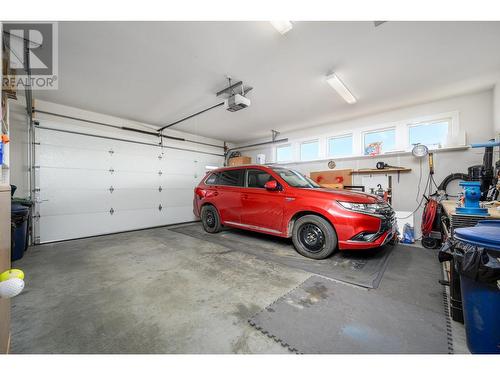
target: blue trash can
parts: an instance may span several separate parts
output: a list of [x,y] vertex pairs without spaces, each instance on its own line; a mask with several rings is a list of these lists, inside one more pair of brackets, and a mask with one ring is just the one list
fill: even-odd
[[29,212],[29,208],[20,204],[16,203],[11,203],[11,222],[12,226],[11,235],[11,260],[14,261],[22,258],[27,244],[28,222]]
[[474,227],[456,229],[454,238],[457,242],[454,253],[457,270],[460,275],[464,320],[468,347],[472,354],[500,354],[500,220],[486,220],[479,223]]

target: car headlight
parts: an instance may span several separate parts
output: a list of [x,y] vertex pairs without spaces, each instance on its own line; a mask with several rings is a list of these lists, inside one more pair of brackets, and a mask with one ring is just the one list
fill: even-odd
[[373,214],[379,214],[381,210],[385,207],[385,204],[376,203],[372,204],[358,203],[348,202],[338,201],[339,204],[346,209],[353,211],[364,213]]

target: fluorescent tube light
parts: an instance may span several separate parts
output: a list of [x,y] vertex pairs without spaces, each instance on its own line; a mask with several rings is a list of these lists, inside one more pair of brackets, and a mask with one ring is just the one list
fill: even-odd
[[275,29],[283,35],[292,29],[293,27],[292,23],[289,21],[270,21],[270,22]]
[[339,78],[336,74],[333,73],[327,76],[327,81],[347,103],[352,104],[356,103],[358,101]]

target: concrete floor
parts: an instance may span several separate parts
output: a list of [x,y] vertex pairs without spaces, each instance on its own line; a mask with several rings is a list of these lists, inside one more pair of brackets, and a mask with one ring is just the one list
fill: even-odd
[[242,253],[229,253],[226,248],[179,234],[163,228],[37,246],[30,249],[23,259],[13,265],[26,271],[26,290],[13,300],[12,336],[11,353],[288,353],[287,349],[254,329],[246,322],[251,316],[309,277],[309,273],[260,260]]
[[[13,300],[12,333],[11,353],[289,353],[287,349],[250,326],[247,321],[253,315],[307,279],[311,273],[256,258],[243,252],[230,251],[222,246],[171,231],[166,227],[38,246],[30,249],[23,259],[13,264],[26,272],[26,290]],[[389,267],[388,282],[392,278]]]

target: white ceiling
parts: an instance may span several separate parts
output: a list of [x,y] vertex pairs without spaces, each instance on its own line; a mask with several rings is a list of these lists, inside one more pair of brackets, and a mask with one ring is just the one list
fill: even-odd
[[[500,22],[387,22],[376,28],[372,22],[295,22],[293,30],[282,37],[268,22],[65,22],[59,24],[59,91],[35,92],[35,98],[161,126],[217,103],[216,92],[225,86],[227,74],[254,87],[248,96],[252,102],[251,107],[234,113],[218,108],[175,126],[179,130],[235,142],[270,136],[270,129],[286,130],[348,118],[371,112],[395,108],[404,104],[422,102],[435,98],[436,94],[449,96],[473,88],[475,79],[500,70]],[[333,69],[359,100],[355,105],[346,104],[325,81],[325,75]],[[480,82],[482,86],[491,84],[487,79]]]

